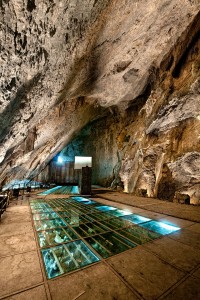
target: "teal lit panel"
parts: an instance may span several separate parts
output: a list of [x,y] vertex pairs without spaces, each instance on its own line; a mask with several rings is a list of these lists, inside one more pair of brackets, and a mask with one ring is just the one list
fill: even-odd
[[64,228],[60,228],[49,230],[41,231],[37,233],[38,237],[39,244],[41,248],[49,246],[53,246],[61,243],[68,242],[72,240],[78,239],[78,237],[71,229],[67,227],[62,227]]
[[101,212],[93,212],[89,215],[94,219],[100,221],[101,221],[112,218],[112,216],[108,214]]
[[[103,259],[135,247],[136,245],[146,243],[169,233],[179,230],[180,228],[175,226],[152,220],[143,216],[135,214],[125,209],[119,209],[115,207],[107,205],[102,205],[92,200],[78,196],[66,199],[62,198],[58,199],[45,200],[39,199],[30,202],[39,243],[46,270],[47,276],[49,279],[72,271],[83,267],[91,263],[99,261],[99,258],[94,253],[98,253]],[[67,189],[61,188],[62,192]],[[90,245],[88,249],[87,245]]]
[[30,206],[31,206],[32,213],[37,214],[54,213],[54,211],[50,206],[50,205],[44,202],[39,201],[41,202],[33,201],[35,202],[31,202]]
[[124,227],[131,226],[131,223],[127,220],[123,220],[125,219],[115,217],[115,218],[110,219],[106,220],[103,221],[103,224],[113,230],[119,229]]
[[162,235],[164,235],[172,233],[176,231],[180,230],[180,228],[176,226],[170,225],[162,222],[156,221],[152,221],[142,224],[138,224],[141,226],[148,229],[149,230],[155,231],[156,232]]
[[95,201],[88,198],[83,197],[79,196],[77,196],[73,197],[75,196],[71,197],[72,199],[82,204],[83,205],[100,204]]
[[100,223],[94,222],[90,222],[92,223],[81,224],[78,226],[73,226],[73,229],[82,237],[86,237],[94,235],[108,231],[109,231],[109,228]]
[[58,214],[63,218],[64,218],[67,217],[65,218],[70,217],[70,213],[67,211],[57,211]]
[[135,214],[131,214],[129,215],[123,216],[122,218],[131,222],[135,224],[138,224],[150,221],[152,220],[150,219],[140,215]]
[[54,193],[63,186],[56,186],[56,187],[49,189],[39,194],[40,195],[48,195]]
[[127,216],[132,214],[133,213],[126,210],[115,209],[117,210],[113,210],[109,211],[109,214],[113,216],[118,217]]
[[45,213],[39,214],[37,213],[33,215],[33,220],[40,220],[55,219],[60,217],[54,212],[52,213]]
[[64,217],[64,220],[67,222],[65,223],[72,225],[70,226],[78,225],[83,223],[83,224],[85,223],[92,222],[95,220],[89,216],[91,215],[82,215],[75,218],[71,217]]
[[104,258],[106,258],[132,248],[136,246],[135,244],[131,242],[119,235],[115,233],[111,232],[107,233],[106,233],[92,237],[87,238],[85,239],[90,246],[98,253]]
[[54,247],[53,248],[45,249],[41,250],[42,255],[47,275],[49,279],[56,277],[65,273],[67,273],[86,266],[99,261],[100,259],[88,248],[84,242],[77,240],[79,241],[72,242]]
[[71,194],[79,194],[79,190],[78,186],[73,186],[71,190]]
[[79,202],[86,202],[89,200],[87,198],[80,196],[74,196],[70,198],[72,199]]
[[51,220],[34,220],[34,224],[35,224],[36,231],[39,231],[49,229],[55,228],[64,227],[66,226],[65,222],[61,219],[55,219]]
[[119,233],[133,242],[139,244],[143,244],[152,240],[159,238],[161,235],[158,233],[150,231],[144,228],[140,227],[136,225],[129,227],[119,230],[118,231]]
[[101,206],[96,206],[96,209],[101,211],[104,212],[108,212],[113,210],[117,210],[117,208],[111,206],[99,205]]
[[48,214],[54,213],[54,210],[52,208],[48,207],[44,207],[42,208],[33,208],[32,211],[33,214],[41,214],[50,213]]

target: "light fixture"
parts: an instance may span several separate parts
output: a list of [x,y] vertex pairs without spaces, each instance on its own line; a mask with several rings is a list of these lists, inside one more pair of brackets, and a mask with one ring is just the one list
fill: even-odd
[[61,164],[63,163],[63,158],[60,156],[58,156],[57,161],[60,165]]

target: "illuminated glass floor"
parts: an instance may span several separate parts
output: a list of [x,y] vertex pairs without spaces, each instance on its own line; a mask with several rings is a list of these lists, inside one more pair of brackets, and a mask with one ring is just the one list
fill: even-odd
[[61,194],[74,195],[79,194],[79,191],[78,186],[56,186],[56,187],[49,189],[39,194],[40,195],[59,194]]
[[74,196],[67,199],[61,199],[43,200],[45,199],[33,200],[30,203],[35,227],[47,276],[50,279],[58,276],[84,267],[93,263],[97,263],[101,260],[135,247],[158,238],[165,235],[181,229],[179,227],[150,219],[123,209],[119,209],[115,207],[102,204],[86,198],[78,196]]

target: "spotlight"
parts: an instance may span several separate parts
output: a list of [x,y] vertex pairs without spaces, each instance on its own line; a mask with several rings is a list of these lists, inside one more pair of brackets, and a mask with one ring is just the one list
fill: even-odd
[[57,161],[58,163],[62,164],[63,162],[63,158],[60,156],[58,156]]

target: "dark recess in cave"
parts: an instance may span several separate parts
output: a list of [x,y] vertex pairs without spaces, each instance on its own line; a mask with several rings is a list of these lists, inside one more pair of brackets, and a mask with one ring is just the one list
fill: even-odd
[[36,9],[35,0],[28,0],[27,5],[27,9],[30,13],[31,12],[35,9]]
[[56,27],[55,26],[51,28],[50,31],[50,36],[53,37],[55,35],[56,31]]
[[167,200],[173,202],[174,197],[175,193],[175,185],[174,183],[163,180],[162,179],[159,185],[158,196],[157,194],[158,199]]
[[11,91],[14,86],[15,88],[16,84],[16,79],[13,77],[10,82],[6,87],[7,90]]
[[172,75],[174,78],[178,78],[180,75],[181,71],[183,68],[186,62],[190,52],[195,46],[199,40],[200,35],[200,31],[198,30],[187,47],[186,48],[179,60],[174,69],[172,73]]
[[162,173],[162,177],[159,183],[158,188],[158,192],[157,196],[159,199],[166,200],[173,202],[173,201],[175,194],[176,188],[174,180],[173,180],[171,172],[166,164],[164,164],[163,167]]
[[20,40],[20,43],[23,49],[25,49],[27,44],[27,38],[25,34],[24,36],[24,40],[22,40],[24,41]]
[[145,104],[151,93],[152,88],[152,84],[150,82],[146,87],[143,93],[135,99],[130,102],[128,108],[126,110],[126,123],[129,124],[138,114],[138,113]]
[[166,71],[169,71],[173,64],[174,60],[173,54],[169,59],[168,63],[167,61]]

